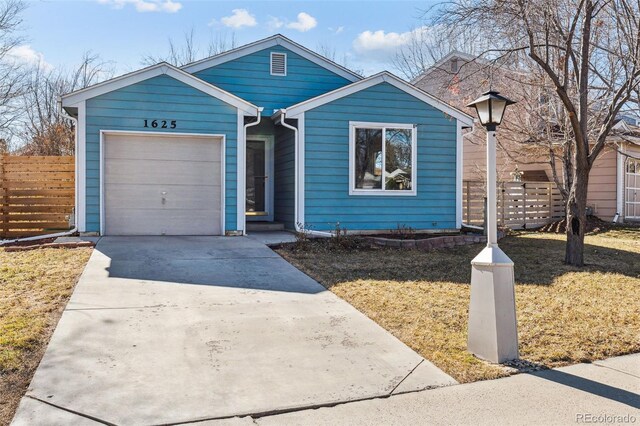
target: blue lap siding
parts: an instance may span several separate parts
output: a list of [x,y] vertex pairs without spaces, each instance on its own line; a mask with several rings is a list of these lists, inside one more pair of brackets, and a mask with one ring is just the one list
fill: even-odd
[[[342,227],[351,230],[388,230],[403,225],[418,229],[451,229],[456,227],[456,120],[435,108],[387,83],[382,83],[305,112],[305,225],[315,230],[332,230],[338,221]],[[349,121],[413,124],[417,124],[417,196],[377,196],[349,195]]]
[[275,216],[275,220],[284,224],[286,229],[294,229],[295,221],[294,215],[295,191],[295,140],[293,131],[282,126],[276,127],[275,147],[274,206]]
[[[236,108],[170,77],[162,75],[99,96],[86,101],[86,232],[100,232],[100,146],[100,130],[152,131],[156,132],[177,133],[226,134],[225,191],[225,230],[237,230],[237,112]],[[143,128],[144,120],[176,120],[177,125],[175,129]]]
[[[284,108],[344,86],[352,82],[281,46],[274,46],[215,66],[195,73],[195,76],[256,105],[264,107],[264,116],[269,117],[275,109]],[[287,54],[287,76],[270,76],[270,52],[281,52]]]

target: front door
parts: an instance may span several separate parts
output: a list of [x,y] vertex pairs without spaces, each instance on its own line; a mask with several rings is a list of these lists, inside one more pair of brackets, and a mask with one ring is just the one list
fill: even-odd
[[272,140],[266,137],[262,138],[248,139],[246,143],[246,211],[247,220],[260,221],[273,221],[273,178],[272,174],[273,168],[273,157]]

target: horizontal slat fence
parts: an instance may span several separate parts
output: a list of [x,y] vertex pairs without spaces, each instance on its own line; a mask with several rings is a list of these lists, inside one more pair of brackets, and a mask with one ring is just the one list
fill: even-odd
[[[549,182],[499,182],[497,190],[497,211],[498,221],[501,226],[513,229],[527,229],[539,227],[564,216],[564,207],[562,197],[556,186]],[[479,181],[463,181],[463,222],[468,224],[482,226],[484,221],[484,199],[486,191],[486,183]]]
[[73,156],[22,156],[0,155],[0,238],[11,238],[32,236],[63,231],[69,229],[75,201],[75,161]]

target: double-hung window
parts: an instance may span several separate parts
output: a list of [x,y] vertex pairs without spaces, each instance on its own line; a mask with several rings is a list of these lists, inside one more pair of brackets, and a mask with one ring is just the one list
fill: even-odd
[[416,127],[411,124],[398,124],[350,122],[350,195],[416,195]]

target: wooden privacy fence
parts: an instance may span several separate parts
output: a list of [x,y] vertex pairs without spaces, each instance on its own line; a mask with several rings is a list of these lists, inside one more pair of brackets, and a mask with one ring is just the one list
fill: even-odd
[[0,238],[10,238],[32,236],[69,230],[75,202],[75,161],[73,156],[13,156],[0,154]]
[[[539,227],[564,216],[564,207],[561,195],[555,184],[548,182],[499,182],[497,189],[497,211],[498,221],[501,226],[513,229],[526,229]],[[468,224],[482,226],[484,222],[484,209],[485,183],[481,181],[463,181],[463,222]]]

